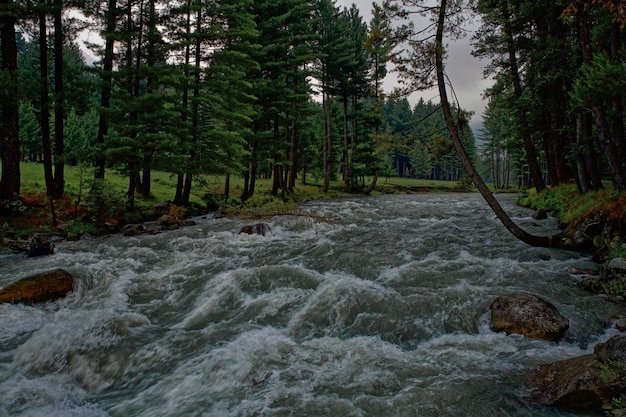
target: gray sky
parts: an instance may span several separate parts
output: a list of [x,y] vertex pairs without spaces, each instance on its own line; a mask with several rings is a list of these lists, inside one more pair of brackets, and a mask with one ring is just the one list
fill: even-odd
[[[444,41],[448,45],[447,52],[448,56],[445,63],[446,72],[452,83],[461,108],[475,112],[470,123],[475,135],[479,135],[479,130],[482,123],[482,113],[486,104],[482,97],[482,92],[493,83],[489,80],[483,79],[483,62],[471,55],[472,48],[470,44],[472,33],[468,33],[464,39],[454,41],[450,40]],[[350,7],[353,3],[357,5],[365,22],[369,25],[372,17],[372,0],[337,0],[337,6],[342,7]],[[413,105],[421,96],[427,101],[439,102],[439,97],[436,89],[413,94],[409,99]],[[396,84],[394,74],[390,73],[384,83],[386,92],[391,92]],[[452,102],[451,91],[447,91]],[[473,23],[473,27],[477,27],[477,23]]]

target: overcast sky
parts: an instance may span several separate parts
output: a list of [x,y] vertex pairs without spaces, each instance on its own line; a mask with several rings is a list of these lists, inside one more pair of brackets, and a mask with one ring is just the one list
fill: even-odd
[[[486,103],[482,97],[483,91],[492,84],[491,81],[483,79],[483,62],[471,55],[472,48],[470,44],[472,33],[468,33],[466,37],[457,41],[443,40],[448,46],[447,51],[448,55],[445,64],[446,72],[451,81],[462,109],[474,112],[471,123],[474,134],[478,135],[482,120],[482,114]],[[364,20],[369,25],[372,18],[372,0],[337,0],[337,6],[342,7],[350,7],[353,3],[357,5]],[[421,96],[427,101],[439,102],[438,90],[435,89],[417,93],[409,98],[413,105]],[[385,80],[385,92],[391,92],[395,84],[393,72]],[[448,90],[449,97],[452,102],[451,92]],[[477,28],[477,22],[472,25]]]

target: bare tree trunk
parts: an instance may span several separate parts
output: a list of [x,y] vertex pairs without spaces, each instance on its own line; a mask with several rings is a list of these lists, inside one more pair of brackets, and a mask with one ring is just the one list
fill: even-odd
[[454,122],[447,95],[443,65],[443,40],[444,26],[446,14],[447,0],[441,0],[440,5],[437,23],[437,28],[435,40],[435,61],[438,87],[442,109],[448,130],[452,138],[454,146],[459,156],[466,171],[471,178],[483,197],[499,219],[507,229],[518,239],[532,246],[549,247],[557,246],[561,247],[565,245],[560,234],[556,236],[537,236],[529,234],[514,223],[508,215],[502,208],[482,179],[474,167],[462,143],[458,129]]

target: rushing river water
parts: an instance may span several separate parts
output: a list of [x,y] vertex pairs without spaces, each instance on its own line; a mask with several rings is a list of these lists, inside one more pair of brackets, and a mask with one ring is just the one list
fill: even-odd
[[[536,365],[588,353],[596,342],[608,339],[618,307],[581,291],[567,268],[592,268],[589,258],[573,252],[529,247],[519,242],[503,228],[478,194],[424,194],[386,196],[314,202],[301,206],[312,217],[286,216],[267,219],[271,231],[266,236],[239,234],[241,226],[255,222],[229,219],[197,219],[197,225],[166,233],[133,237],[112,236],[59,244],[57,255],[29,259],[11,255],[0,255],[0,288],[19,277],[55,268],[64,268],[79,278],[74,293],[62,300],[41,306],[0,305],[0,416],[88,417],[93,416],[241,416],[411,416],[582,416],[525,404],[524,374]],[[489,304],[497,295],[523,290],[551,300],[571,322],[566,339],[556,344],[492,332],[488,325]],[[549,233],[552,221],[533,221],[528,210],[513,206],[514,196],[500,197],[518,223],[535,233]]]

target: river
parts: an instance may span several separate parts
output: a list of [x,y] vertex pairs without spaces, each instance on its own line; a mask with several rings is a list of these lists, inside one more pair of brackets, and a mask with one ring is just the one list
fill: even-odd
[[[74,293],[59,301],[36,306],[0,304],[0,416],[90,417],[111,416],[211,416],[215,417],[282,416],[413,416],[585,416],[530,405],[525,402],[524,374],[537,365],[589,353],[596,343],[614,335],[613,322],[619,307],[580,290],[567,268],[593,268],[589,256],[561,250],[529,247],[508,234],[478,194],[414,194],[307,202],[300,207],[311,216],[283,216],[264,220],[271,230],[266,236],[239,234],[240,228],[255,221],[199,218],[196,225],[156,235],[125,237],[118,235],[57,244],[58,254],[43,258],[0,255],[0,288],[20,277],[55,268],[64,268],[79,278]],[[570,329],[562,342],[552,343],[492,332],[489,327],[489,304],[497,295],[522,291],[534,293],[554,303],[570,321]],[[535,234],[555,231],[553,220],[533,221],[529,210],[515,206],[513,195],[499,197],[516,222]]]

